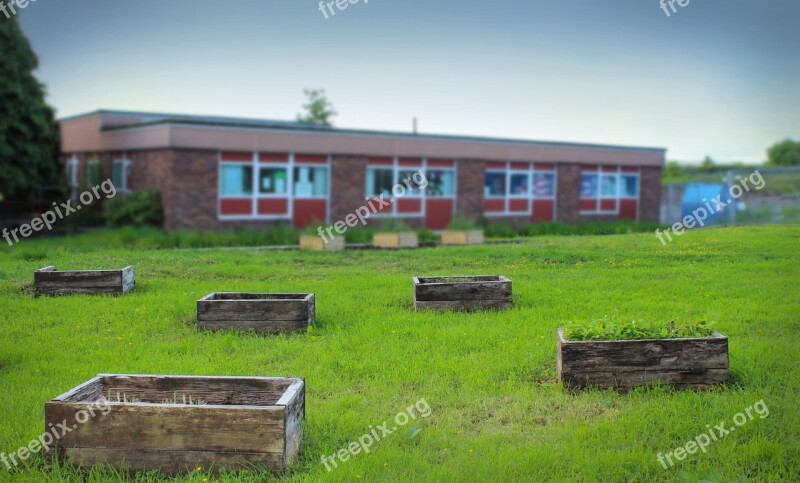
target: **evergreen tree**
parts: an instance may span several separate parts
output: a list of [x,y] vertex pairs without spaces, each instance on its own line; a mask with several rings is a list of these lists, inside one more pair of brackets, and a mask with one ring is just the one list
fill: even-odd
[[5,198],[30,199],[34,197],[38,186],[57,184],[59,180],[58,157],[58,133],[53,110],[46,104],[44,87],[32,74],[38,66],[38,59],[14,16],[10,19],[0,18],[0,43],[3,47],[0,56],[0,201]]

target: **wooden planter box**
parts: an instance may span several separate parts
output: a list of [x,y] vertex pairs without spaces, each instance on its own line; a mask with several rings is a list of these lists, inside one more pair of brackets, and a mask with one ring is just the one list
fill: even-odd
[[559,380],[565,385],[581,388],[588,387],[626,389],[642,385],[659,384],[668,385],[678,388],[704,388],[727,381],[729,372],[728,338],[717,333],[708,338],[680,339],[659,339],[612,341],[571,341],[564,338],[563,329],[558,329],[557,369]]
[[300,236],[300,250],[321,251],[343,251],[345,248],[345,240],[343,235],[340,235],[328,240],[327,245],[322,238],[318,236]]
[[484,231],[480,230],[471,230],[469,231],[444,231],[441,236],[441,241],[442,245],[469,245],[484,244]]
[[488,309],[504,310],[512,307],[512,282],[505,276],[458,276],[456,277],[413,277],[415,302],[415,310],[427,309],[461,311]]
[[[293,378],[174,376],[154,376],[102,374],[45,404],[45,422],[48,429],[64,423],[72,430],[61,436],[47,452],[49,458],[85,467],[107,465],[133,471],[156,469],[170,475],[194,471],[198,467],[216,470],[223,468],[238,470],[254,466],[264,466],[277,474],[298,458],[302,438],[301,427],[305,409],[305,388],[303,379]],[[174,404],[184,396],[205,401],[202,405]],[[138,402],[117,402],[123,400]]]
[[197,320],[200,327],[207,330],[254,330],[259,333],[272,334],[286,332],[305,332],[315,319],[315,294],[228,293],[213,293],[197,301]]
[[132,265],[119,270],[57,271],[53,265],[34,271],[34,283],[36,295],[94,294],[125,294],[134,288],[134,270]]
[[377,248],[416,248],[419,246],[418,237],[415,232],[408,232],[406,233],[381,233],[373,235],[373,246]]

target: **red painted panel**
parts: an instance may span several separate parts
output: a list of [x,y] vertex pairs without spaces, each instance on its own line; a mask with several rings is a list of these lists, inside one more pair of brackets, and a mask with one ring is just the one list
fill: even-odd
[[398,214],[421,214],[422,210],[422,199],[414,199],[407,198],[403,199],[398,199]]
[[514,212],[528,212],[529,208],[529,200],[525,199],[509,199],[509,211]]
[[324,200],[294,200],[293,205],[293,226],[298,229],[303,229],[313,225],[322,225],[326,222],[327,214],[327,202]]
[[252,162],[253,158],[252,152],[223,152],[221,156],[222,161],[227,162]]
[[428,199],[426,202],[426,211],[425,228],[433,230],[439,230],[446,229],[449,224],[451,223],[453,214],[454,202],[452,199]]
[[270,163],[288,163],[289,155],[285,153],[259,153],[259,161],[265,163],[269,162]]
[[618,170],[619,169],[615,166],[603,166],[602,168],[602,172],[607,173],[616,173]]
[[620,201],[620,219],[631,220],[637,220],[637,200],[633,199],[625,199]]
[[622,170],[623,173],[638,173],[639,169],[634,167],[623,167]]
[[550,222],[554,221],[554,200],[534,200],[533,213],[532,220],[535,222]]
[[530,163],[511,163],[511,170],[516,171],[528,171],[530,168]]
[[502,199],[484,199],[484,213],[499,212],[505,212],[505,201]]
[[454,160],[434,159],[428,159],[427,162],[427,168],[450,168],[454,167]]
[[370,210],[370,212],[392,214],[392,204],[391,197],[386,197],[384,196],[382,201],[378,201],[381,199],[380,196],[377,196],[364,201],[365,206],[367,206]]
[[581,167],[582,172],[587,173],[596,173],[599,166],[595,165],[586,165]]
[[252,215],[252,199],[222,199],[220,202],[220,214],[225,216],[240,215]]
[[393,166],[393,158],[369,157],[368,160],[368,166]]
[[534,169],[537,171],[554,171],[555,169],[555,165],[553,164],[542,164],[538,163],[534,165]]
[[579,203],[581,212],[582,211],[596,211],[597,209],[597,200],[595,199],[581,199]]
[[488,170],[491,169],[506,170],[506,163],[502,162],[487,162],[486,164],[486,168],[484,168]]
[[288,199],[284,198],[271,198],[267,199],[258,199],[258,215],[283,215],[288,214]]
[[295,163],[312,164],[319,164],[326,165],[328,160],[327,156],[323,155],[301,155],[297,154],[299,155],[295,155]]
[[398,165],[401,167],[409,167],[422,168],[422,160],[419,158],[400,158],[398,161]]
[[601,210],[604,211],[616,211],[617,207],[616,202],[617,201],[612,199],[610,200],[606,199],[608,200],[601,200]]

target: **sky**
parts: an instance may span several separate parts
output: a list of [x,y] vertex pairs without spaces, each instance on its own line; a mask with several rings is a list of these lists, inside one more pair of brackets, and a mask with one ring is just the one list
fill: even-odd
[[718,161],[763,162],[767,146],[788,137],[800,140],[800,3],[796,0],[692,0],[667,16],[656,0],[359,0],[325,19],[318,0],[69,0],[36,0],[19,13],[20,22],[41,62],[37,73],[59,118],[101,109],[111,109],[293,120],[302,109],[304,88],[324,88],[337,110],[335,126],[409,132],[416,116],[420,133],[488,136],[525,139],[664,147],[670,160],[697,163],[707,154]]

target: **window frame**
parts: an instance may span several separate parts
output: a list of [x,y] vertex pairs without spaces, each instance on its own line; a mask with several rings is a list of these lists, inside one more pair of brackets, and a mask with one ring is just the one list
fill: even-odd
[[[484,207],[483,214],[487,217],[504,217],[533,216],[535,201],[553,201],[555,206],[558,189],[557,185],[558,177],[557,169],[536,169],[536,162],[528,161],[506,161],[498,163],[505,164],[505,168],[492,167],[484,169],[484,193],[486,185],[486,175],[490,173],[498,173],[504,175],[505,185],[505,195],[484,195],[484,200],[503,200],[503,210],[487,212]],[[536,196],[533,184],[537,175],[548,175],[552,177],[553,187],[551,196]],[[527,175],[527,194],[512,194],[511,180],[514,175]],[[510,209],[512,200],[528,200],[527,210],[517,210],[513,211]],[[512,165],[521,163],[528,164],[528,169],[513,169]],[[551,163],[538,163],[542,164],[553,164]]]
[[[594,200],[596,204],[595,210],[579,210],[579,215],[619,215],[621,212],[621,200],[635,200],[637,203],[637,215],[638,213],[638,205],[641,194],[641,171],[637,168],[637,172],[624,172],[622,165],[598,165],[596,170],[586,171],[581,171],[581,179],[585,176],[591,175],[597,177],[597,192],[595,196],[591,197],[584,197],[579,191],[579,202],[587,200]],[[627,177],[635,178],[637,182],[636,196],[629,196],[623,195],[623,179]],[[603,190],[602,181],[604,177],[612,177],[615,179],[616,189],[615,195],[604,195]],[[602,202],[611,200],[615,202],[615,208],[612,210],[602,210]],[[608,169],[613,167],[616,171],[608,171]]]
[[425,168],[424,172],[429,185],[430,187],[430,172],[438,171],[452,175],[453,179],[452,186],[453,186],[453,190],[451,194],[441,195],[436,195],[430,194],[427,188],[420,191],[424,194],[424,198],[439,199],[455,199],[457,192],[457,171],[455,167],[436,167],[432,168]]
[[[128,181],[129,169],[131,162],[124,154],[122,158],[116,158],[112,160],[112,184],[114,184],[116,190],[120,192],[125,193],[129,192]],[[122,180],[121,186],[117,186],[113,182],[114,174],[114,170],[117,165],[121,165],[122,172],[121,176]]]
[[[428,158],[424,157],[420,158],[420,167],[400,166],[400,157],[394,156],[390,165],[367,165],[367,171],[365,171],[365,192],[366,202],[378,198],[380,194],[369,194],[369,184],[368,173],[370,169],[392,170],[392,189],[399,184],[406,189],[405,194],[401,197],[397,197],[390,208],[371,215],[372,218],[420,218],[425,219],[427,215],[427,199],[439,200],[446,199],[453,200],[453,210],[456,211],[458,191],[458,176],[457,159],[453,158],[451,167],[442,167],[438,166],[428,167]],[[427,189],[421,189],[419,194],[410,194],[399,172],[411,172],[422,171],[428,180],[428,171],[448,171],[453,173],[453,194],[445,196],[430,196]],[[411,199],[420,201],[420,210],[416,212],[398,212],[398,199]],[[396,198],[390,189],[389,198]]]
[[79,168],[80,162],[76,155],[73,155],[65,164],[65,173],[70,188],[75,189],[79,188]]
[[[291,190],[292,194],[292,199],[309,200],[329,200],[331,188],[331,170],[329,164],[321,165],[323,164],[307,163],[302,162],[298,163],[294,163],[293,169]],[[323,195],[317,195],[301,196],[297,195],[295,186],[297,177],[295,175],[294,171],[300,168],[324,169],[326,173],[326,193]]]

